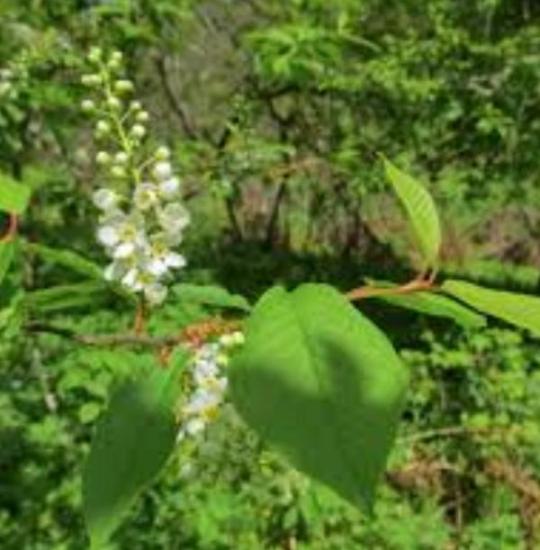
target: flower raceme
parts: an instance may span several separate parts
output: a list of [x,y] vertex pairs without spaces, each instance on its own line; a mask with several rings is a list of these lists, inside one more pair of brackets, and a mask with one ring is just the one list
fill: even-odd
[[186,401],[183,405],[180,412],[181,420],[181,428],[178,435],[178,442],[188,437],[196,437],[202,434],[207,425],[218,417],[220,408],[224,401],[228,382],[225,371],[228,361],[228,354],[245,341],[242,332],[235,332],[221,336],[218,341],[205,343],[195,352],[190,372],[191,380],[190,384],[191,390]]
[[119,282],[130,291],[141,294],[149,304],[155,306],[161,304],[167,296],[167,282],[171,280],[173,272],[185,267],[187,260],[175,249],[182,243],[185,229],[190,224],[190,217],[181,200],[181,181],[173,172],[168,148],[163,146],[151,149],[144,143],[147,132],[145,124],[150,117],[139,101],[132,99],[133,83],[123,78],[122,54],[115,51],[107,60],[100,49],[93,49],[87,58],[96,72],[82,76],[82,83],[91,89],[94,97],[83,99],[81,106],[83,111],[95,118],[95,138],[104,148],[96,154],[96,161],[103,171],[104,182],[93,194],[93,203],[100,212],[97,239],[112,262],[104,269],[104,276],[107,280]]

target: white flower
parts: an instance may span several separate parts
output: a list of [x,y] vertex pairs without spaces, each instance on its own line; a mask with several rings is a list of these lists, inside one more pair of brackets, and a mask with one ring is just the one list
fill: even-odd
[[195,417],[187,421],[185,427],[183,431],[184,432],[189,435],[194,436],[196,435],[205,429],[206,425],[203,419]]
[[183,230],[190,224],[190,217],[189,213],[181,203],[175,202],[167,205],[161,210],[158,213],[158,219],[161,226],[165,232],[169,243],[172,246],[179,244],[182,240],[183,236]]
[[101,188],[96,191],[92,194],[92,199],[96,207],[105,212],[110,211],[115,208],[118,204],[120,198],[116,192],[112,190],[105,188]]
[[164,234],[158,233],[151,238],[150,246],[147,252],[148,254],[147,268],[149,272],[158,277],[165,275],[170,269],[177,269],[185,267],[186,263],[187,263],[184,257],[180,254],[170,250],[167,244],[166,239]]
[[155,164],[153,168],[152,172],[154,176],[157,180],[162,181],[169,179],[172,175],[172,167],[170,163],[166,161],[160,161]]
[[120,260],[115,260],[105,268],[104,273],[104,278],[108,281],[120,281],[124,277],[130,265]]
[[180,179],[176,177],[172,177],[159,183],[159,193],[165,200],[169,200],[177,198],[179,193],[180,185]]
[[113,258],[120,259],[124,259],[133,255],[138,248],[143,248],[146,243],[142,218],[133,215],[127,216],[121,212],[115,212],[110,216],[106,217],[98,230],[98,240],[106,247]]
[[151,305],[160,305],[164,301],[166,297],[168,292],[167,287],[161,284],[156,282],[148,285],[144,287],[144,293],[147,300]]
[[145,182],[138,185],[135,190],[133,198],[135,206],[140,210],[144,211],[156,206],[159,202],[158,190],[154,184]]
[[109,248],[114,247],[118,243],[119,239],[118,231],[115,227],[111,226],[102,226],[98,228],[97,235],[98,241],[105,246]]

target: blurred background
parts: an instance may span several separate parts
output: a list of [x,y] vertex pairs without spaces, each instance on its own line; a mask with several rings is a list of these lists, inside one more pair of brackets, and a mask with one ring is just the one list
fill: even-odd
[[[328,282],[345,291],[361,284],[365,276],[405,282],[419,263],[402,214],[383,177],[379,152],[429,185],[444,218],[443,272],[498,288],[535,293],[540,289],[540,7],[534,0],[385,0],[19,0],[0,0],[0,171],[32,187],[34,195],[20,232],[30,241],[77,252],[105,265],[95,241],[96,212],[89,198],[97,183],[92,130],[79,105],[86,92],[80,84],[86,54],[92,46],[123,52],[139,97],[152,116],[151,135],[171,147],[192,219],[185,251],[189,265],[183,276],[186,282],[217,284],[254,299],[276,281],[288,286],[307,280]],[[412,382],[405,418],[372,521],[317,487],[269,453],[231,411],[215,424],[201,448],[182,448],[155,485],[147,491],[116,538],[115,547],[130,549],[256,550],[443,549],[507,550],[540,548],[540,345],[525,333],[491,321],[486,328],[464,328],[378,303],[361,305],[390,336],[411,368]],[[60,303],[40,295],[29,312],[12,306],[18,295],[79,281],[80,277],[22,250],[0,293],[0,549],[83,549],[87,545],[80,510],[80,467],[112,377],[142,355],[127,351],[122,365],[106,350],[82,349],[55,337],[20,332],[27,319],[52,319],[89,333],[113,331],[129,325],[131,313],[113,296]],[[177,308],[173,299],[152,321],[156,330],[177,329],[208,314],[202,307]]]

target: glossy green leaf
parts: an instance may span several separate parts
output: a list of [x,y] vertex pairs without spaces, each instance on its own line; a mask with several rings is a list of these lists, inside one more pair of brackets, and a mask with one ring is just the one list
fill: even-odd
[[175,380],[171,375],[171,369],[163,370],[156,368],[151,373],[124,382],[114,392],[107,409],[99,421],[83,474],[83,503],[86,522],[93,547],[98,548],[107,541],[118,526],[135,498],[160,472],[174,448],[177,430],[175,420],[173,403],[177,394]]
[[400,170],[387,159],[383,159],[386,174],[406,211],[424,259],[428,267],[433,267],[437,262],[441,241],[441,231],[439,217],[433,200],[427,189],[418,181]]
[[192,302],[220,308],[239,309],[243,311],[249,311],[251,307],[248,301],[241,295],[231,293],[222,287],[209,285],[197,285],[184,283],[176,285],[173,288],[175,294],[181,301]]
[[455,280],[446,280],[442,286],[442,290],[481,312],[503,320],[518,327],[528,329],[540,337],[540,297],[489,289],[463,281]]
[[[485,326],[486,320],[482,315],[443,295],[426,291],[400,295],[374,296],[373,298],[390,304],[394,306],[403,308],[418,312],[426,315],[451,319],[456,323],[466,328],[476,328]],[[392,288],[398,286],[390,283],[375,281],[370,281],[369,284],[376,287],[387,288]]]
[[244,419],[265,439],[284,454],[295,467],[329,486],[350,502],[365,509],[372,508],[376,484],[381,475],[393,441],[403,402],[408,380],[408,373],[385,335],[358,311],[337,291],[325,285],[307,284],[290,293],[280,288],[273,288],[260,299],[247,323],[246,344],[232,362],[230,371],[233,400]]
[[31,194],[30,189],[22,184],[18,183],[8,176],[0,172],[0,210],[7,212],[12,212],[16,214],[21,214],[27,207]]

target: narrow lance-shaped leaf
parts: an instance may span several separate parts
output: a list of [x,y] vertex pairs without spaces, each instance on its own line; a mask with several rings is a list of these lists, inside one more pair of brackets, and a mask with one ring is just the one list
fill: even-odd
[[46,261],[63,266],[75,272],[90,278],[99,280],[103,280],[103,270],[100,266],[76,252],[69,250],[52,248],[47,246],[35,243],[24,243],[25,250],[31,253],[39,255]]
[[446,280],[442,286],[442,290],[482,312],[503,320],[518,327],[527,329],[540,337],[540,298],[535,296],[495,290],[485,288],[461,280]]
[[21,214],[27,207],[30,196],[30,189],[22,184],[18,183],[4,173],[0,173],[0,210],[17,214]]
[[118,526],[135,498],[156,476],[164,466],[174,447],[177,429],[175,423],[173,403],[176,397],[175,369],[160,370],[156,368],[151,374],[126,381],[114,392],[108,407],[98,425],[83,475],[83,502],[86,521],[93,547],[100,548],[107,541]]
[[437,263],[441,241],[441,231],[439,218],[435,204],[428,190],[419,182],[399,169],[388,160],[383,158],[386,175],[392,184],[397,195],[406,211],[427,267],[433,267]]
[[[392,305],[432,316],[451,319],[456,323],[466,328],[475,328],[485,326],[486,322],[483,316],[446,296],[427,291],[424,291],[411,294],[401,294],[373,296],[373,298],[386,302]],[[397,285],[390,283],[378,281],[368,281],[371,286],[383,288],[395,288]]]
[[373,503],[376,484],[380,477],[393,441],[403,402],[408,379],[407,371],[384,334],[360,313],[354,309],[342,295],[332,288],[324,285],[307,284],[290,293],[280,288],[271,289],[260,299],[247,323],[245,347],[233,360],[230,369],[232,397],[241,415],[261,436],[285,455],[295,467],[332,488],[343,497],[363,509],[370,509]]

